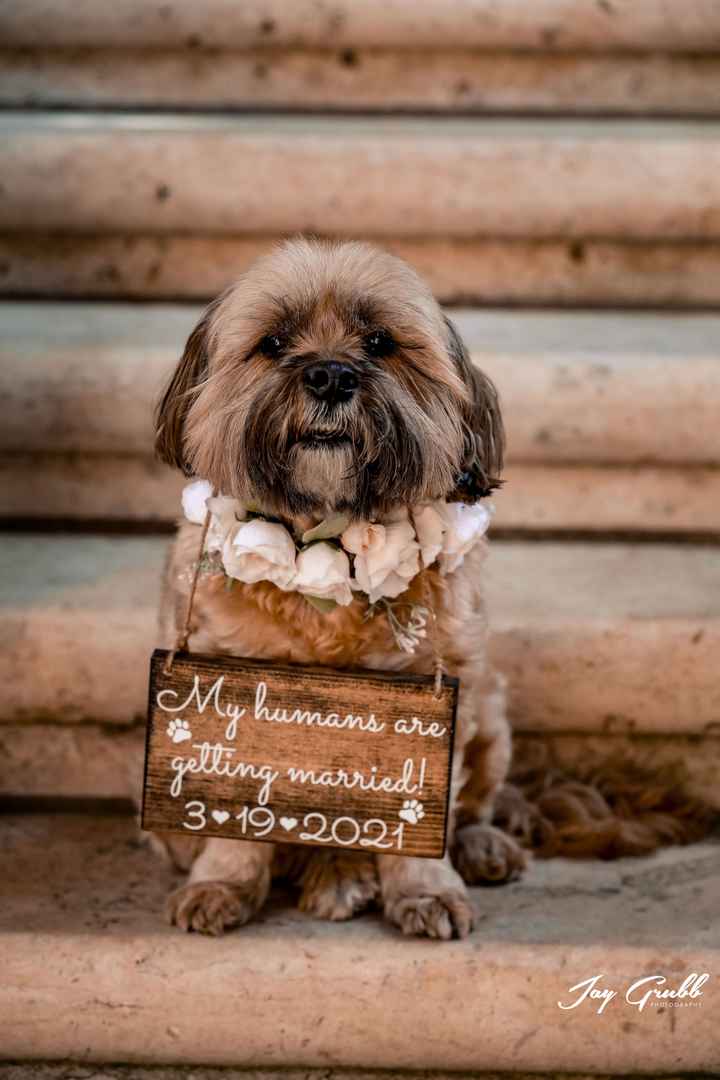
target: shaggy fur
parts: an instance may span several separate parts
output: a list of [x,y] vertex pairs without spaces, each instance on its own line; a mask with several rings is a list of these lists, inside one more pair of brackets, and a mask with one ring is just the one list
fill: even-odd
[[[157,449],[163,459],[291,525],[306,527],[335,510],[370,519],[395,507],[441,497],[472,500],[498,486],[503,454],[503,428],[493,384],[473,368],[462,343],[422,281],[402,261],[362,244],[329,244],[298,240],[274,250],[208,308],[192,335],[157,411]],[[175,837],[161,839],[175,863],[190,869],[188,882],[169,899],[168,915],[179,927],[213,933],[246,922],[264,903],[273,874],[285,876],[299,887],[301,908],[329,919],[345,918],[379,901],[388,919],[405,932],[445,939],[469,933],[474,915],[462,878],[450,861],[285,849],[272,844]],[[501,682],[487,665],[481,588],[483,549],[480,544],[456,573],[442,579],[433,567],[414,580],[404,600],[422,602],[428,589],[436,615],[439,641],[449,670],[460,677],[461,687],[451,792],[453,850],[469,881],[496,880],[517,874],[525,858],[518,844],[492,827],[493,801],[506,776],[510,758],[510,740]],[[199,578],[190,644],[193,651],[308,664],[426,673],[432,670],[431,647],[426,641],[412,657],[397,649],[384,615],[366,621],[364,599],[320,615],[300,595],[263,583],[226,590],[217,576]],[[162,619],[164,645],[172,646],[184,610],[199,542],[199,527],[186,523],[180,527],[167,570]],[[330,406],[307,390],[306,373],[314,364],[341,363],[358,385],[351,399]],[[474,769],[482,780],[455,831],[456,812],[467,776],[463,765],[465,746],[477,734],[484,749]]]
[[686,772],[680,763],[657,768],[629,755],[575,767],[571,773],[554,763],[546,746],[537,742],[521,743],[510,773],[511,783],[504,786],[495,802],[494,823],[541,858],[553,857],[614,859],[625,856],[648,855],[662,846],[692,843],[707,835],[718,823],[718,812],[693,793]]

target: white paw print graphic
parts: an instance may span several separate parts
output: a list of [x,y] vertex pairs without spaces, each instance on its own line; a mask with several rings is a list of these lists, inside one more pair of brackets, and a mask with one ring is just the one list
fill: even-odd
[[415,799],[411,799],[403,801],[403,806],[399,812],[399,817],[410,824],[415,825],[425,816],[422,803]]
[[171,738],[174,743],[178,744],[191,739],[192,735],[188,721],[180,719],[174,719],[169,722],[167,729],[167,735]]

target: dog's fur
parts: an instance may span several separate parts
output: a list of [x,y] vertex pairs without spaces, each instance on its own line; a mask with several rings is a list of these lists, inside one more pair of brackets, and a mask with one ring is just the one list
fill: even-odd
[[[473,500],[499,485],[504,441],[497,396],[491,382],[472,366],[460,339],[419,277],[399,259],[360,243],[331,244],[300,239],[285,244],[260,261],[209,307],[193,332],[157,411],[157,450],[162,459],[289,524],[306,526],[337,510],[356,518],[374,518],[394,508],[439,498]],[[463,881],[451,861],[286,849],[263,843],[166,837],[163,842],[178,864],[191,868],[188,882],[169,899],[169,916],[179,927],[214,933],[249,920],[265,902],[273,872],[297,882],[302,909],[329,919],[345,919],[378,899],[388,919],[404,931],[444,939],[469,933],[474,916]],[[516,841],[492,826],[493,803],[509,769],[510,739],[502,686],[486,659],[480,544],[456,572],[443,579],[432,567],[413,581],[406,599],[420,602],[429,589],[444,659],[461,683],[451,794],[451,850],[467,881],[506,880],[521,871],[526,859]],[[433,669],[429,643],[410,656],[397,649],[384,616],[366,621],[363,599],[320,615],[300,595],[263,583],[226,590],[216,576],[201,576],[196,594],[190,648],[196,651],[290,662],[425,673]],[[199,541],[199,526],[182,524],[169,561],[163,612],[163,643],[171,647],[185,606]],[[329,408],[307,393],[301,378],[308,364],[339,359],[356,373],[360,385],[352,400]],[[473,799],[462,803],[465,747],[476,736]],[[368,336],[381,329],[395,345],[380,357],[368,354]]]
[[[400,260],[360,243],[330,244],[300,239],[278,247],[211,304],[192,333],[157,411],[157,452],[162,459],[294,527],[306,528],[336,510],[366,520],[431,498],[472,501],[491,492],[501,480],[504,438],[497,396],[491,382],[473,366],[458,335],[418,276]],[[433,566],[415,578],[403,600],[433,603],[440,646],[449,669],[462,680],[451,789],[450,853],[443,861],[304,849],[295,846],[166,835],[154,840],[190,878],[168,901],[168,917],[180,927],[215,934],[248,921],[264,903],[274,874],[297,885],[301,909],[322,918],[345,919],[376,902],[403,932],[447,939],[469,933],[474,915],[464,884],[507,882],[524,870],[527,848],[538,854],[609,858],[650,852],[667,843],[689,843],[713,828],[718,816],[677,778],[628,761],[578,771],[571,777],[547,760],[519,760],[506,784],[512,750],[502,681],[487,663],[481,582],[484,545],[479,544],[456,572],[443,579]],[[227,589],[217,575],[200,576],[194,605],[191,650],[288,662],[427,673],[433,665],[428,641],[411,656],[398,649],[383,615],[366,621],[363,599],[321,615],[300,596],[264,582]],[[184,616],[200,540],[200,526],[183,523],[169,558],[161,616],[162,644],[172,648]],[[338,359],[356,374],[359,388],[351,400],[329,408],[306,392],[302,377],[309,364]],[[368,336],[379,329],[390,335],[395,346],[381,357],[368,355]]]

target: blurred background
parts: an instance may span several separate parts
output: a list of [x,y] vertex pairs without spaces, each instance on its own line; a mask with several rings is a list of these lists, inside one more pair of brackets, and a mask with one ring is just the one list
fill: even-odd
[[[414,264],[452,313],[475,359],[500,387],[509,438],[507,485],[499,495],[487,573],[496,659],[508,676],[517,744],[539,745],[561,764],[586,763],[630,751],[657,768],[680,761],[700,791],[717,802],[720,755],[720,317],[720,4],[709,0],[256,0],[113,0],[1,0],[0,5],[0,295],[0,549],[2,617],[0,791],[17,798],[126,799],[141,748],[147,669],[164,551],[178,511],[182,479],[152,460],[151,408],[203,305],[278,238],[299,233],[372,239]],[[635,1067],[607,1048],[609,1066]],[[553,1068],[576,1064],[558,1049]]]

